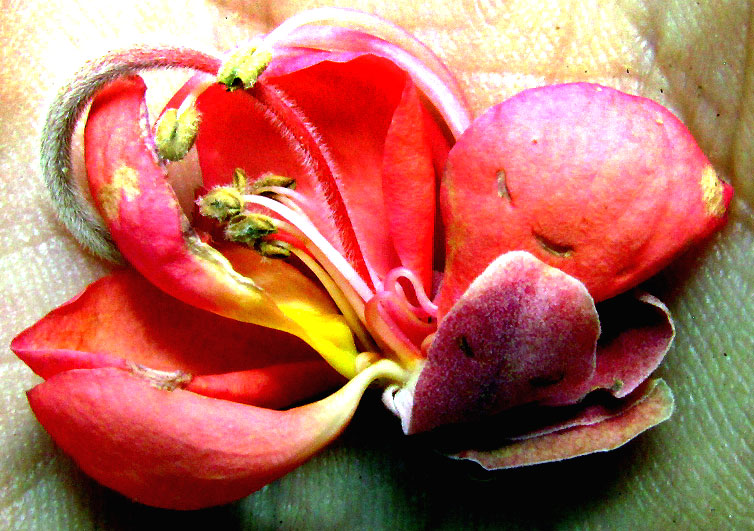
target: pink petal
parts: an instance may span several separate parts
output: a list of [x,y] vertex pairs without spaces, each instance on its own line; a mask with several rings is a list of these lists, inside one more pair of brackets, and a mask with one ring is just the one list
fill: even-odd
[[599,388],[610,389],[616,397],[622,397],[632,392],[658,367],[671,345],[675,334],[673,323],[669,310],[661,301],[649,294],[632,292],[601,303],[598,307],[602,328],[602,332],[597,349],[597,366],[594,377],[589,383],[591,389]]
[[415,389],[413,405],[408,432],[414,433],[447,424],[470,421],[520,405],[543,400],[568,400],[594,372],[596,343],[599,332],[599,322],[594,303],[583,285],[575,279],[547,265],[525,252],[511,252],[499,257],[477,278],[440,323]]
[[[398,27],[396,32],[388,29],[389,35],[382,35],[386,40],[362,31],[353,30],[345,27],[321,26],[305,26],[299,28],[283,42],[292,48],[281,49],[285,54],[299,55],[301,60],[305,60],[314,48],[345,52],[367,52],[390,60],[410,75],[414,82],[437,110],[447,124],[454,138],[459,136],[468,126],[471,121],[468,105],[455,77],[431,50]],[[275,60],[269,70],[277,74],[277,67],[284,62]],[[388,21],[383,26],[392,26]]]
[[663,380],[653,380],[637,391],[636,396],[624,403],[623,407],[611,412],[593,407],[585,410],[570,421],[562,423],[555,431],[543,430],[538,434],[532,434],[493,450],[482,450],[472,449],[456,453],[452,457],[475,461],[488,470],[516,467],[560,460],[598,452],[612,450],[626,443],[644,431],[671,417],[674,405],[672,392]]
[[85,472],[101,483],[139,502],[164,508],[193,509],[230,502],[254,491],[285,474],[308,459],[337,436],[351,417],[368,382],[344,387],[341,391],[319,402],[280,412],[204,397],[179,389],[168,391],[150,386],[146,381],[120,369],[105,368],[101,369],[68,371],[55,376],[31,390],[27,395],[34,413],[59,446],[74,459]]

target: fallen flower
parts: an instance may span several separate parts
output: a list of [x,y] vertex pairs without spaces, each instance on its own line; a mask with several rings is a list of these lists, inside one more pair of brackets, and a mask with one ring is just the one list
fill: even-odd
[[[256,43],[222,61],[187,49],[139,49],[113,54],[87,66],[51,110],[43,146],[43,168],[62,218],[85,246],[108,258],[125,260],[130,266],[107,276],[15,338],[11,347],[45,382],[28,392],[32,410],[55,441],[94,479],[140,502],[161,507],[188,509],[234,501],[287,473],[332,441],[346,426],[367,387],[375,381],[407,434],[446,429],[448,425],[484,426],[482,442],[470,435],[451,453],[496,468],[534,464],[615,448],[670,416],[674,402],[667,384],[651,376],[669,348],[675,331],[668,311],[657,298],[631,289],[723,224],[732,189],[721,182],[685,127],[673,115],[652,101],[585,83],[531,89],[497,105],[471,123],[462,96],[447,70],[418,42],[382,20],[349,10],[325,9],[299,13]],[[147,115],[139,69],[180,65],[200,72],[175,94],[153,129]],[[94,221],[70,186],[69,138],[79,116],[92,96],[85,132],[85,157],[91,197],[105,225]],[[201,178],[196,205],[180,204],[168,180],[169,161],[182,159],[195,145]],[[351,27],[307,26],[322,20]]]

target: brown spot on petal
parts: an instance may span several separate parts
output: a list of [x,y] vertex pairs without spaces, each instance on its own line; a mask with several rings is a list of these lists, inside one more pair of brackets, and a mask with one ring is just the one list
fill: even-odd
[[127,363],[129,371],[132,375],[146,380],[152,387],[167,391],[173,391],[179,388],[184,388],[192,381],[193,377],[191,374],[180,370],[174,371],[164,371],[152,369],[148,367],[128,361]]
[[542,249],[551,254],[563,258],[571,257],[574,248],[568,245],[559,243],[545,236],[535,232],[533,235],[536,241],[541,247]]
[[497,189],[498,196],[502,198],[507,200],[512,203],[512,199],[508,188],[507,181],[507,175],[505,169],[500,168],[496,173]]
[[110,182],[102,186],[97,196],[98,203],[102,213],[108,222],[112,222],[117,220],[119,216],[119,205],[122,200],[132,201],[140,195],[139,179],[135,170],[129,166],[123,165],[118,168],[114,173]]
[[723,190],[723,185],[712,166],[708,166],[704,168],[700,181],[706,213],[711,216],[719,217],[723,216],[726,211]]

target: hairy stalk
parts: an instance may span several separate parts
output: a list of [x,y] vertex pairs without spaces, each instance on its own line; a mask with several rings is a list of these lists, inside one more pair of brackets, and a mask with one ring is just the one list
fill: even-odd
[[112,241],[106,227],[74,182],[71,159],[71,141],[77,123],[86,107],[96,93],[106,84],[124,76],[132,75],[144,70],[158,68],[187,68],[211,74],[215,73],[220,64],[218,58],[187,48],[165,47],[138,47],[133,49],[112,52],[94,61],[88,62],[58,94],[52,104],[42,132],[41,151],[41,170],[58,216],[79,242],[97,256],[115,262],[122,262],[122,257]]

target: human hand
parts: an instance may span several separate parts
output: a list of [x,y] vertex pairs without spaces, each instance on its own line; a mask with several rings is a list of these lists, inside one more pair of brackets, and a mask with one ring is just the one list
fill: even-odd
[[[748,387],[754,378],[747,356],[752,349],[751,298],[754,283],[747,259],[754,232],[749,213],[754,199],[750,102],[746,98],[748,54],[745,26],[751,5],[728,3],[674,9],[661,1],[626,1],[594,8],[566,0],[547,7],[486,2],[452,3],[437,0],[418,8],[398,3],[380,7],[376,13],[409,29],[434,50],[457,76],[476,114],[522,89],[538,85],[580,80],[598,82],[655,99],[672,109],[688,125],[721,176],[734,183],[737,193],[727,228],[705,247],[682,259],[651,284],[671,305],[679,335],[660,372],[675,391],[678,408],[673,419],[616,452],[520,470],[488,473],[432,455],[417,441],[402,438],[395,420],[369,403],[340,443],[290,475],[237,504],[189,516],[137,506],[88,480],[53,444],[28,409],[23,393],[39,380],[7,350],[2,393],[8,414],[3,418],[2,520],[9,528],[113,528],[144,527],[156,521],[174,524],[200,520],[227,527],[291,528],[474,527],[492,526],[642,527],[752,525],[750,484],[754,463]],[[195,3],[178,8],[166,2],[137,2],[116,12],[93,2],[31,4],[2,14],[6,57],[2,88],[3,178],[3,310],[2,338],[7,346],[12,336],[103,274],[107,267],[84,253],[56,220],[37,171],[38,129],[51,96],[84,61],[109,49],[143,41],[167,41],[222,51],[313,3],[280,1],[263,8],[249,2]],[[352,7],[370,10],[367,2],[342,2]]]

